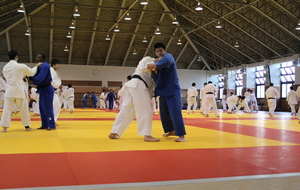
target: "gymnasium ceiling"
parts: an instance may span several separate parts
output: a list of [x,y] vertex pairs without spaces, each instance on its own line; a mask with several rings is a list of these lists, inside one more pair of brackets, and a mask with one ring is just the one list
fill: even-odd
[[[178,69],[209,70],[216,70],[225,67],[231,67],[289,56],[300,52],[300,30],[295,29],[299,22],[300,16],[300,0],[174,0],[148,0],[148,5],[140,5],[141,0],[25,0],[21,1],[7,0],[0,0],[0,62],[7,62],[7,50],[14,49],[19,52],[19,62],[35,62],[36,55],[41,52],[47,55],[48,59],[59,59],[62,64],[79,65],[135,67],[140,59],[146,55],[155,56],[153,49],[154,42],[162,42],[166,44],[168,52],[174,55]],[[204,10],[196,11],[195,7],[199,1]],[[22,4],[26,12],[20,13],[16,11]],[[77,8],[81,16],[72,16]],[[77,29],[68,29],[73,21]],[[121,32],[113,32],[116,24]],[[180,24],[171,24],[175,17]],[[132,20],[124,20],[128,13]],[[222,28],[215,28],[219,20]],[[26,29],[30,32],[31,36],[25,36]],[[177,45],[179,38],[183,45]],[[159,27],[160,35],[155,34]],[[72,38],[66,37],[69,31]],[[104,40],[109,34],[110,40]],[[233,47],[238,41],[239,47]],[[68,51],[63,51],[67,44]],[[148,42],[142,42],[145,37]],[[134,50],[137,54],[133,54]]]

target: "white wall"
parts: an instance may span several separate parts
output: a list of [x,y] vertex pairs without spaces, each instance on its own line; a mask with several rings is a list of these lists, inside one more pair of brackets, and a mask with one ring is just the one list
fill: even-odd
[[[127,81],[126,77],[134,73],[135,67],[125,67],[103,66],[98,66],[76,65],[69,65],[61,64],[58,72],[63,80],[71,80],[94,81],[102,81],[102,86],[107,86],[107,81],[123,81],[123,85]],[[188,89],[194,81],[197,85],[197,88],[200,89],[206,81],[206,71],[199,70],[187,70],[179,69],[178,72],[179,77],[180,85],[182,89]],[[6,63],[0,61],[0,66],[1,72],[3,67]],[[33,67],[37,64],[31,63],[27,64],[29,67]],[[94,70],[98,70],[99,74],[94,76]]]

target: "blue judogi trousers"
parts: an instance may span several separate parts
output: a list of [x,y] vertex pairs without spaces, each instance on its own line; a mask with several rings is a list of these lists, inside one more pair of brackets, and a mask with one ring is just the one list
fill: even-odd
[[53,108],[53,101],[54,93],[54,89],[52,85],[51,85],[38,89],[39,97],[39,103],[40,115],[42,123],[42,128],[56,128],[55,124]]
[[160,114],[161,120],[165,134],[171,131],[175,131],[176,136],[182,136],[186,134],[185,128],[182,115],[181,95],[180,91],[177,91],[175,96],[160,96],[160,100],[159,98],[160,103],[159,108],[160,106]]
[[82,102],[82,108],[86,108],[87,106],[86,100],[83,99]]

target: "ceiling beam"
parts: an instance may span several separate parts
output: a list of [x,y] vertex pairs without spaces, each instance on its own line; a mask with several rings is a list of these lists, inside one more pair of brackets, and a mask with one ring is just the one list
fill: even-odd
[[[145,52],[143,57],[147,56],[150,49],[152,50],[151,46],[156,36],[159,36],[155,34],[155,33],[157,29],[157,27],[155,27],[153,34],[154,34],[151,38],[151,39]],[[165,13],[163,13],[160,18],[159,21],[160,24],[163,20],[165,15]],[[163,35],[158,35],[161,36]]]
[[8,53],[11,49],[11,45],[10,40],[9,31],[6,31],[6,35],[7,47],[8,51],[7,51]]
[[[11,29],[18,25],[25,20],[25,17],[24,17],[20,19],[9,26],[5,28],[5,29],[0,32],[0,36],[2,35]],[[34,14],[42,9],[48,5],[48,3],[46,3],[42,5],[34,10],[27,15],[30,16],[34,15]]]
[[[221,16],[216,17],[218,18],[213,19],[209,22],[208,22],[205,24],[200,26],[198,25],[199,26],[195,29],[188,32],[187,33],[187,34],[192,33],[198,30],[203,28],[208,25],[211,24],[215,23],[217,20],[218,19],[225,17],[234,13],[253,4],[261,0],[254,0],[254,1],[248,4],[236,9],[235,10]],[[190,9],[190,10],[192,10],[183,3],[177,0],[175,1],[177,2],[183,6],[184,6]]]
[[[98,22],[97,21],[99,20],[101,9],[102,8],[98,7],[95,20],[92,34],[90,45],[88,53],[87,60],[86,64],[89,65],[92,51],[94,43],[96,32],[98,26]],[[101,6],[103,2],[103,0],[99,0],[98,6]]]
[[[185,31],[181,28],[180,29],[180,30],[186,39],[188,43],[189,43],[196,53],[197,54],[199,55],[200,53],[199,51],[193,43],[192,41]],[[169,8],[163,0],[159,0],[159,1],[164,8],[165,10],[170,12],[170,9]],[[207,60],[203,60],[203,61],[209,70],[212,70],[209,65],[206,61]],[[169,14],[169,16],[171,17],[172,21],[175,17],[173,14]],[[175,0],[176,2],[178,1],[176,0]],[[181,25],[179,24],[178,24],[179,26]]]
[[[79,4],[71,3],[67,3],[61,2],[55,1],[57,2],[48,2],[46,3],[52,4],[64,6],[75,6],[93,8],[98,8],[115,10],[126,11],[128,10],[128,8],[124,6],[118,7],[100,6],[94,6],[96,5],[77,3]],[[189,16],[194,17],[209,18],[213,18],[217,19],[217,17],[208,15],[194,14],[183,13],[179,13],[174,11],[170,12],[164,11],[146,10],[145,11],[145,12],[150,13],[154,13],[161,14],[165,13],[166,14],[172,14]],[[140,12],[145,10],[138,9],[134,9],[130,8],[130,12]],[[32,1],[36,4],[39,4],[43,2],[37,1]],[[134,0],[137,1],[141,1],[139,0]]]
[[[54,19],[52,18],[50,18],[50,42],[49,46],[50,44],[49,51],[49,63],[52,59],[53,55],[53,33],[54,33],[53,29],[54,23]],[[51,16],[54,16],[54,4],[51,4],[51,11],[50,9],[51,13],[50,12]],[[51,0],[49,1],[53,1],[55,0]]]
[[[105,61],[105,65],[104,63],[105,67],[108,63],[110,55],[114,42],[116,34],[114,31],[110,44],[110,45],[108,49],[108,51]],[[118,18],[116,23],[110,28],[108,32],[110,32],[115,26],[123,17],[126,14],[122,12],[124,11],[122,10],[120,10],[117,18]],[[121,7],[124,7],[126,2],[126,0],[122,0],[122,4]]]
[[[132,45],[135,39],[136,35],[137,34],[133,34],[133,35],[130,42],[128,47],[127,50],[127,51],[123,60],[122,66],[125,66],[126,62],[130,52],[131,52],[132,49]],[[138,23],[140,23],[141,23],[145,12],[141,12],[141,15],[139,16]],[[138,32],[140,26],[141,25],[137,24],[135,28],[134,33]],[[146,10],[147,6],[146,4],[144,7],[143,5],[143,10]]]
[[187,41],[184,46],[178,56],[176,60],[177,63],[179,60],[186,48],[189,43]]
[[[72,36],[70,40],[70,48],[68,53],[69,53],[68,59],[68,63],[70,66],[72,59],[73,49],[74,45],[75,31],[76,30],[71,30],[71,36]],[[74,20],[72,19],[73,24],[74,22],[75,28],[76,26],[76,20]],[[75,7],[74,10],[75,12]]]
[[[187,69],[189,69],[197,58],[198,56],[199,55],[195,55],[193,59],[188,66]],[[206,65],[205,64],[205,66],[206,66]]]
[[292,37],[299,41],[300,41],[300,37],[299,37],[293,33],[289,30],[287,29],[276,21],[266,14],[254,6],[251,5],[251,9],[252,8],[260,14],[269,20],[279,28],[286,32],[288,34]]
[[202,47],[209,51],[213,54],[217,56],[221,59],[227,62],[233,66],[237,66],[233,64],[229,61],[224,58],[213,51],[201,44],[200,42],[196,41],[194,42],[196,43]]

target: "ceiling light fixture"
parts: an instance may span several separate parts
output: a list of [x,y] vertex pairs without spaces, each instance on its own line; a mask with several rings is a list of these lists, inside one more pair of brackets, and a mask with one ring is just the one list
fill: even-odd
[[19,8],[18,7],[17,12],[22,13],[26,12],[25,11],[25,10],[22,5],[22,3]]
[[216,26],[217,30],[218,29],[222,28],[222,24],[221,26],[219,19]]
[[298,30],[300,30],[300,22],[299,20],[298,24],[295,29]]
[[176,25],[180,23],[177,21],[177,19],[175,15],[173,22],[172,20],[172,24]]
[[178,45],[182,45],[182,43],[179,37],[177,44]]
[[146,37],[145,35],[142,41],[142,42],[147,43],[148,42],[146,38]]
[[120,28],[119,30],[118,25],[116,25],[114,31],[115,32],[120,32]]
[[158,35],[162,34],[161,33],[159,27],[157,27],[155,34]]
[[129,11],[124,18],[124,20],[128,20],[126,21],[131,20],[131,16],[130,18]]
[[72,36],[70,32],[70,31],[69,29],[67,36],[65,37],[70,38],[72,38]]
[[133,53],[133,55],[137,55],[136,49],[134,48],[132,55]]
[[66,52],[70,51],[69,50],[67,45],[66,43],[64,50]]
[[195,9],[196,11],[200,11],[204,9],[201,7],[200,2],[198,2],[196,8]]
[[239,48],[240,47],[238,41],[239,40],[237,40],[234,46],[235,48]]
[[107,41],[111,40],[109,35],[108,33],[105,39]]
[[79,17],[80,15],[79,11],[77,10],[79,9],[75,9],[74,13],[73,14],[74,17]]
[[29,31],[29,29],[27,29],[25,34],[26,36],[30,36],[31,35]]
[[71,29],[75,29],[76,28],[73,22],[72,22],[70,26],[68,27]]
[[143,5],[147,5],[148,4],[148,0],[141,0],[140,4]]
[[199,55],[197,59],[197,61],[201,61],[201,56]]

